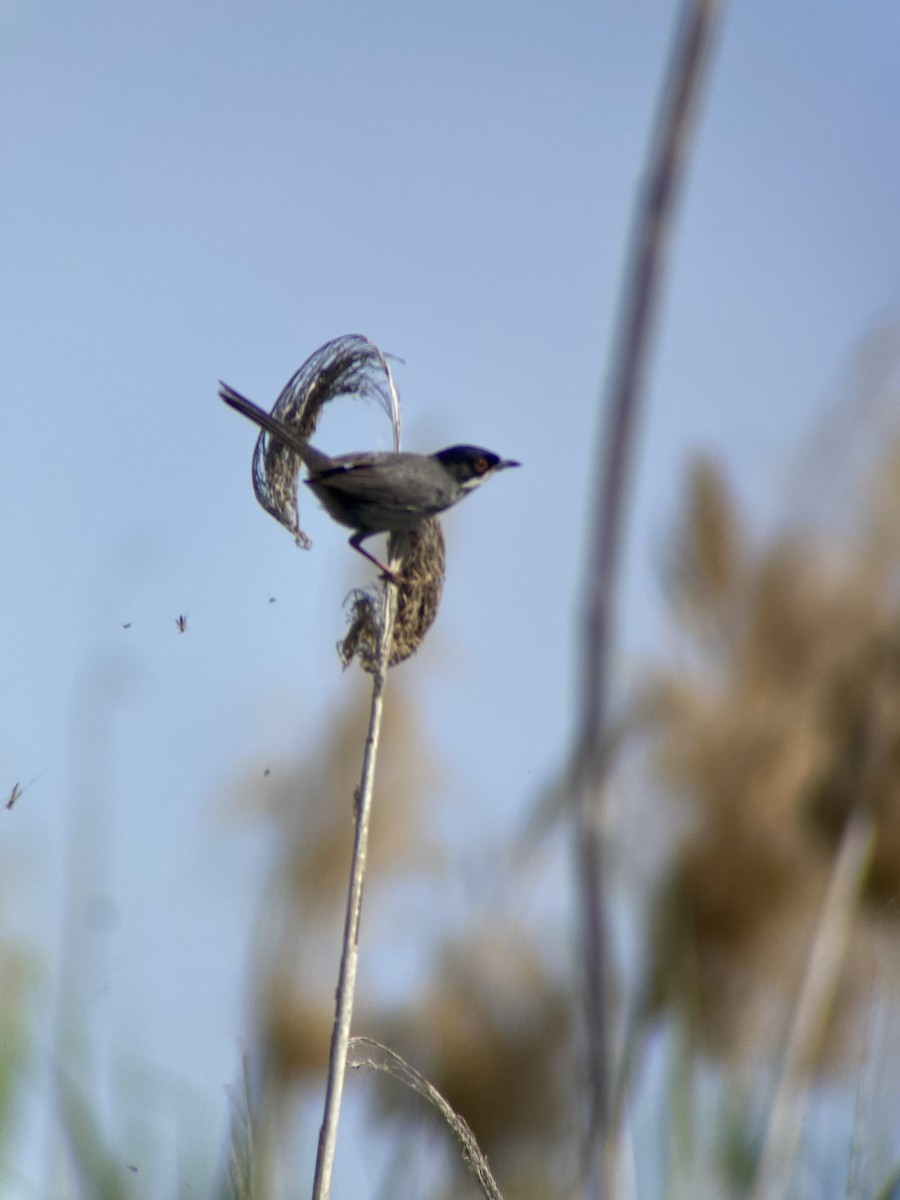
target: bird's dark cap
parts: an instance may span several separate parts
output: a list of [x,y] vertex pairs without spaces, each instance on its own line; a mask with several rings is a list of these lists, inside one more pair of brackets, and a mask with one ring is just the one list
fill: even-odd
[[450,446],[438,452],[433,456],[448,467],[466,464],[474,467],[477,474],[484,475],[497,470],[521,465],[518,461],[501,459],[497,454],[481,447],[465,444]]

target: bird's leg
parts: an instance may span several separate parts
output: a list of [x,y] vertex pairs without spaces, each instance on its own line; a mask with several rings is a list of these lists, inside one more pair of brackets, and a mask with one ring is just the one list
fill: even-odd
[[398,585],[400,581],[396,574],[387,567],[376,557],[363,548],[361,543],[368,537],[373,535],[369,532],[360,531],[352,535],[348,540],[351,547],[379,568],[384,579]]

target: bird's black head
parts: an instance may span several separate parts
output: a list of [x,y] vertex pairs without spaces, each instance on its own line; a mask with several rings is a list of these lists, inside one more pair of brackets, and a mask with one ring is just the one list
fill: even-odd
[[511,460],[504,460],[494,453],[481,447],[469,445],[456,445],[437,452],[433,456],[453,477],[460,486],[467,489],[475,488],[485,479],[497,471],[505,468],[521,466],[518,462]]

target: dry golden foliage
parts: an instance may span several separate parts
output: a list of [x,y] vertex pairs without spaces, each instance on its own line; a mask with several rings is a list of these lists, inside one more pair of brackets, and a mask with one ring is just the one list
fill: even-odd
[[[288,883],[295,902],[309,912],[343,906],[354,816],[354,792],[358,783],[361,748],[365,741],[368,724],[366,687],[361,683],[345,709],[336,713],[306,759],[285,774],[281,781],[266,788],[278,834],[281,859],[279,884]],[[429,846],[421,820],[425,801],[436,780],[431,764],[431,752],[415,707],[399,687],[393,687],[386,700],[378,773],[375,785],[377,819],[373,825],[369,855],[374,882],[381,876],[403,870],[430,869],[437,863],[435,848]]]
[[[776,1045],[804,970],[811,933],[828,881],[836,848],[850,814],[861,807],[875,819],[876,840],[851,950],[839,990],[835,1020],[847,1022],[871,972],[875,935],[900,917],[900,641],[900,550],[895,501],[900,490],[900,456],[893,447],[861,520],[862,532],[844,545],[823,535],[784,535],[759,551],[750,546],[724,482],[708,461],[694,468],[674,562],[670,566],[673,606],[692,639],[696,670],[663,677],[656,686],[669,716],[657,734],[652,758],[663,789],[685,801],[691,824],[675,858],[657,935],[656,998],[689,998],[699,1034],[715,1051],[760,1051],[761,1037]],[[842,1049],[835,1024],[825,1042],[825,1058],[839,1057]],[[893,522],[881,506],[893,505]]]
[[[571,1028],[571,996],[553,979],[532,944],[532,935],[522,930],[498,928],[472,936],[471,943],[446,948],[425,993],[401,1014],[386,1020],[378,1038],[401,1051],[469,1124],[483,1152],[507,1168],[561,1149],[573,1127]],[[383,1086],[378,1094],[385,1112],[422,1116],[422,1109],[415,1097],[394,1086]]]
[[307,1078],[317,1081],[323,1078],[327,1067],[333,1020],[333,1005],[326,999],[313,998],[300,990],[289,971],[281,972],[276,969],[264,981],[265,992],[257,1000],[262,1019],[261,1030],[267,1051],[280,1080],[298,1081]]
[[711,609],[728,599],[740,582],[742,571],[743,536],[733,500],[723,478],[710,461],[702,459],[695,462],[689,476],[684,518],[674,552],[666,565],[670,575],[672,596],[680,616],[689,626],[695,612],[708,622]]

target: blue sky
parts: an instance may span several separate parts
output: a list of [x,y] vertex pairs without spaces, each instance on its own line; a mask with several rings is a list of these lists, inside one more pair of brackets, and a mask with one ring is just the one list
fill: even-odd
[[[521,818],[566,751],[575,683],[576,629],[598,411],[633,201],[676,9],[672,3],[453,4],[64,4],[2,0],[0,51],[0,348],[4,377],[2,503],[0,790],[33,781],[0,826],[1,928],[34,944],[51,995],[65,892],[66,828],[75,820],[87,890],[105,896],[115,917],[92,936],[93,1012],[141,1059],[207,1098],[214,1129],[245,1021],[245,949],[266,867],[258,839],[220,816],[232,781],[261,761],[289,761],[314,742],[352,681],[335,658],[345,592],[367,576],[340,532],[309,504],[303,521],[315,544],[307,555],[255,504],[249,481],[254,432],[215,398],[219,377],[267,406],[306,355],[338,333],[363,332],[397,356],[407,449],[476,441],[524,463],[447,517],[449,575],[438,625],[406,675],[456,788],[451,833],[463,844],[474,812],[494,831]],[[719,454],[760,519],[774,515],[798,441],[825,409],[863,336],[896,313],[900,290],[900,158],[895,154],[900,16],[893,3],[765,2],[727,7],[681,208],[636,469],[619,634],[625,660],[657,650],[663,638],[656,570],[689,453],[702,446]],[[318,441],[334,452],[389,443],[380,414],[347,404],[326,416]]]

